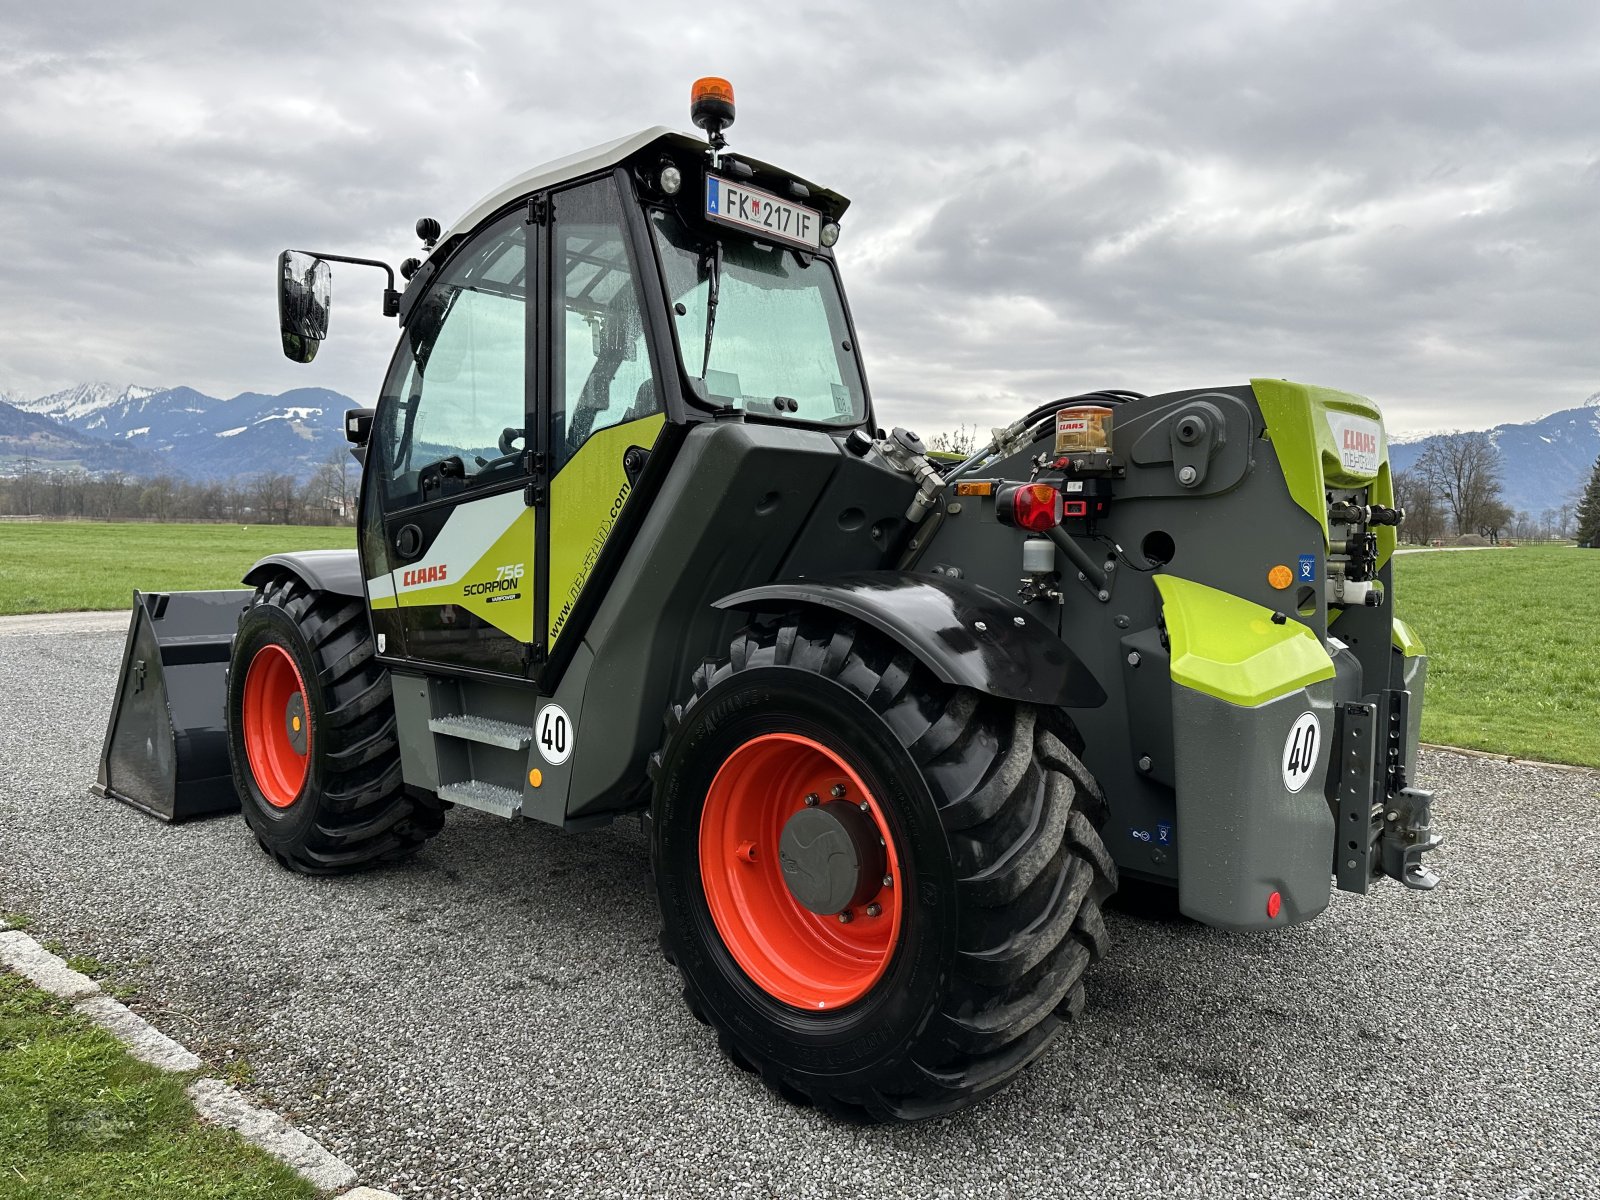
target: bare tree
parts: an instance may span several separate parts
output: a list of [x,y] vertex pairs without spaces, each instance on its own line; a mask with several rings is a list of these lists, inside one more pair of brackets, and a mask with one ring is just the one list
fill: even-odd
[[1498,453],[1488,433],[1476,431],[1443,435],[1435,438],[1418,462],[1416,469],[1449,509],[1458,535],[1473,532],[1485,524],[1489,504],[1498,503],[1501,485],[1499,474],[1500,466]]
[[1443,513],[1430,483],[1417,468],[1395,474],[1393,484],[1396,505],[1404,510],[1406,516],[1399,532],[1409,541],[1426,545],[1441,537],[1444,531]]
[[1480,507],[1478,514],[1478,532],[1489,539],[1491,544],[1499,544],[1502,532],[1513,522],[1514,515],[1508,506],[1498,500],[1491,500]]
[[952,453],[965,457],[977,449],[977,425],[968,428],[963,422],[955,431],[942,431],[934,434],[926,442],[928,449],[935,452]]

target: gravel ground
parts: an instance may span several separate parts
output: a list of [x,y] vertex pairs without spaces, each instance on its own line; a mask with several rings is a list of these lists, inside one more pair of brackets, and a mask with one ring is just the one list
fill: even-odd
[[35,934],[101,958],[139,986],[134,1008],[218,1065],[242,1056],[254,1071],[250,1088],[360,1170],[364,1180],[407,1197],[636,1196],[1148,1196],[1587,1197],[1600,1156],[1600,775],[1430,752],[1421,783],[1437,790],[1446,882],[1430,896],[1386,886],[1367,900],[1340,894],[1320,920],[1276,935],[1227,935],[1191,925],[1113,916],[1114,953],[1091,977],[1088,1016],[1008,1091],[974,1111],[919,1127],[853,1129],[781,1103],[718,1056],[711,1034],[688,1015],[657,949],[645,844],[634,822],[579,836],[460,811],[414,864],[361,878],[315,882],[283,873],[261,854],[236,817],[171,828],[90,793],[122,639],[103,622],[0,629],[0,907],[33,913]]

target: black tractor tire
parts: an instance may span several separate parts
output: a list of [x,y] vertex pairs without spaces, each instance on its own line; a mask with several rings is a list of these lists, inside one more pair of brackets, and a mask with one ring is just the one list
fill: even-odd
[[[1116,869],[1098,831],[1106,816],[1103,796],[1075,752],[1083,745],[1065,714],[947,685],[880,633],[833,614],[803,612],[749,626],[733,640],[728,659],[700,667],[687,702],[668,710],[664,748],[652,758],[652,859],[663,920],[662,947],[680,973],[691,1013],[714,1028],[725,1055],[783,1096],[853,1122],[918,1121],[956,1111],[998,1090],[1038,1056],[1085,1005],[1084,972],[1108,947],[1100,908],[1116,888]],[[905,896],[897,939],[880,977],[858,998],[824,1014],[777,998],[740,967],[713,918],[700,866],[701,822],[714,781],[731,754],[775,733],[803,739],[841,757],[878,799],[898,855]]]
[[[409,792],[403,785],[389,672],[376,661],[367,613],[361,599],[314,590],[294,575],[282,575],[262,584],[243,613],[234,640],[227,690],[227,717],[230,760],[244,818],[263,849],[287,869],[311,876],[349,873],[411,857],[443,827],[443,804],[429,794]],[[247,678],[253,663],[281,665],[284,653],[294,665],[293,682],[306,728],[301,783],[257,777],[246,742],[246,722],[264,719],[259,704],[246,713]]]

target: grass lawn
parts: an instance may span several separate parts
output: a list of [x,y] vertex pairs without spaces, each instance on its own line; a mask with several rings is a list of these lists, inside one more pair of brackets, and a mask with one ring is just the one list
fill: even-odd
[[0,969],[0,1196],[31,1200],[313,1200],[316,1190],[286,1167],[242,1141],[232,1130],[199,1124],[184,1090],[192,1077],[163,1072],[132,1059],[115,1039],[77,1014],[70,1006],[32,987],[16,975]]
[[48,523],[0,523],[0,615],[83,610],[129,609],[132,589],[147,591],[236,588],[243,573],[261,556],[286,550],[354,547],[354,528],[164,524]]
[[1422,639],[1430,660],[1422,729],[1424,740],[1539,759],[1600,767],[1600,622],[1594,611],[1600,592],[1600,552],[1555,546],[1399,555],[1394,560],[1398,612]]
[[[1600,553],[1543,545],[1499,550],[1398,555],[1395,562],[1399,611],[1421,637],[1431,658],[1423,731],[1427,741],[1600,767],[1600,623],[1593,615],[1594,598],[1600,595]],[[77,523],[6,524],[0,524],[0,614],[129,608],[132,590],[173,590],[238,587],[240,576],[257,558],[281,550],[352,547],[355,533],[351,528]]]

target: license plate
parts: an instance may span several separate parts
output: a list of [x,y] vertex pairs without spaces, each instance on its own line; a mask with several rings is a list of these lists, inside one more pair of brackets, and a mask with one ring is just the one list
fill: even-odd
[[820,248],[820,214],[814,210],[790,203],[770,193],[707,174],[706,215],[708,219],[782,241],[812,249]]

